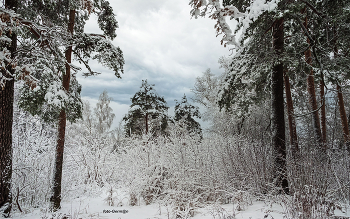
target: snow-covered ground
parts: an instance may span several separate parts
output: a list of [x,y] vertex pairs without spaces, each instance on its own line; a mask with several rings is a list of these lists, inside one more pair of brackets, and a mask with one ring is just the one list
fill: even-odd
[[[106,200],[107,196],[107,192],[102,194],[98,197],[90,198],[87,197],[75,199],[69,202],[62,202],[62,209],[54,214],[49,212],[45,209],[37,209],[28,214],[15,213],[12,218],[33,219],[63,219],[65,215],[73,219],[171,219],[172,217],[170,208],[157,204],[134,206],[128,206],[126,195],[120,192],[120,199],[114,196],[114,206],[109,206]],[[281,205],[274,203],[266,203],[262,201],[255,201],[250,205],[243,206],[243,211],[237,211],[237,205],[230,204],[222,205],[209,205],[203,208],[197,209],[193,218],[191,219],[273,219],[284,219],[284,210]],[[350,216],[350,209],[344,209],[345,213],[338,210],[334,211],[337,216]]]

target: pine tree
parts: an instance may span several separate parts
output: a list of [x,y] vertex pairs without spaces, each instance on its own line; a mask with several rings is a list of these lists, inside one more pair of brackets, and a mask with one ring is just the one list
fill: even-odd
[[[229,110],[247,113],[251,105],[264,99],[268,96],[266,91],[271,90],[271,144],[274,154],[274,180],[276,185],[282,188],[285,193],[289,193],[288,184],[286,177],[287,170],[286,163],[285,129],[284,112],[283,86],[284,56],[284,21],[283,12],[286,8],[288,4],[285,2],[281,2],[277,5],[270,2],[267,2],[257,7],[254,2],[248,1],[225,1],[222,7],[219,1],[210,1],[208,4],[201,0],[193,0],[189,2],[194,8],[191,13],[195,16],[199,15],[205,16],[209,5],[213,10],[209,16],[217,21],[216,29],[218,34],[224,35],[221,41],[225,46],[231,44],[235,46],[238,51],[229,67],[233,69],[227,76],[222,90],[218,95],[222,97],[218,102],[220,107],[224,107]],[[235,31],[242,31],[241,37],[237,40],[225,19],[226,16],[238,20],[238,27]],[[266,34],[272,28],[272,41]],[[243,14],[238,10],[245,10],[250,9]],[[200,14],[200,8],[206,6],[202,11]],[[275,10],[270,10],[273,4]],[[231,106],[236,106],[233,110]]]
[[286,158],[287,150],[286,152],[285,133],[284,106],[283,90],[283,74],[284,68],[282,59],[282,55],[284,51],[284,32],[283,25],[284,19],[280,18],[275,21],[273,28],[273,48],[275,52],[279,59],[273,66],[271,84],[271,122],[272,144],[274,155],[274,177],[276,185],[282,188],[285,193],[289,195],[289,190],[287,178],[287,164]]
[[[116,48],[107,41],[103,40],[101,42],[100,37],[89,36],[79,33],[79,35],[75,38],[76,42],[74,54],[77,56],[80,62],[84,63],[89,71],[90,72],[84,75],[93,75],[97,72],[92,72],[85,59],[91,57],[90,53],[94,51],[98,54],[91,58],[96,59],[104,65],[114,70],[117,77],[120,77],[119,71],[122,70],[122,66],[124,62],[120,48]],[[66,122],[66,113],[64,107],[60,113],[59,119],[58,138],[56,150],[55,175],[54,177],[53,194],[50,200],[51,202],[51,208],[54,210],[60,209],[61,195],[62,168],[63,160],[63,156]],[[100,14],[98,21],[100,27],[108,37],[112,39],[116,37],[115,31],[117,26],[111,7],[109,6],[109,2],[103,0],[97,3],[98,8],[104,9]],[[66,61],[65,66],[65,74],[63,74],[62,85],[66,93],[68,92],[70,83],[70,72],[71,68],[70,64],[72,59],[73,47],[69,46],[65,52]],[[73,35],[75,20],[76,8],[78,5],[73,4],[70,9],[69,14],[69,19],[68,30]],[[83,9],[87,5],[80,5],[80,8]]]
[[[40,107],[35,107],[32,113],[47,114],[46,118],[54,117],[60,120],[59,125],[58,152],[57,167],[54,185],[53,205],[54,211],[60,207],[60,184],[62,160],[64,142],[65,124],[66,118],[73,121],[81,116],[80,90],[79,86],[70,86],[71,78],[74,82],[74,74],[70,74],[71,70],[76,71],[80,69],[71,65],[72,53],[79,62],[85,65],[89,72],[85,73],[86,76],[100,74],[91,70],[88,64],[89,59],[94,59],[115,71],[115,75],[120,78],[120,72],[123,72],[124,59],[120,48],[114,47],[109,40],[115,38],[115,31],[118,26],[111,7],[108,2],[103,0],[91,1],[86,0],[80,1],[53,1],[43,2],[39,0],[25,1],[18,1],[18,15],[13,14],[13,12],[4,10],[0,13],[15,27],[21,35],[21,49],[15,52],[16,57],[11,57],[18,63],[11,63],[11,67],[17,65],[15,73],[10,75],[2,74],[0,80],[1,87],[7,86],[4,82],[16,79],[25,80],[24,91],[33,90],[32,94],[23,96],[28,98],[22,101],[24,108],[31,109],[30,105],[42,103]],[[104,32],[105,36],[94,34],[83,34],[84,25],[91,12],[97,13],[99,26]],[[37,85],[46,80],[51,83],[49,87]],[[37,77],[33,77],[33,72],[45,72]],[[3,31],[8,26],[1,26]],[[27,99],[34,96],[33,101]],[[72,87],[75,92],[69,92]],[[63,28],[68,24],[69,29]],[[60,49],[66,47],[65,52]],[[7,60],[2,60],[3,65]]]
[[[350,137],[347,118],[344,104],[343,95],[344,84],[349,80],[348,73],[349,75],[349,48],[349,36],[350,30],[349,26],[350,20],[350,13],[348,9],[350,6],[350,1],[338,0],[336,1],[328,1],[316,2],[313,7],[309,9],[311,15],[313,20],[312,31],[310,34],[313,40],[317,39],[319,40],[314,47],[313,53],[319,72],[321,76],[320,80],[321,88],[325,87],[323,82],[328,80],[335,86],[338,99],[340,118],[342,125],[343,136],[349,155],[350,153]],[[326,142],[326,135],[325,118],[325,107],[322,106],[322,126],[324,145]]]
[[176,100],[174,120],[177,122],[181,121],[184,127],[188,132],[191,135],[196,135],[200,136],[201,139],[202,137],[202,130],[200,124],[193,118],[195,117],[200,119],[201,118],[199,110],[199,107],[194,106],[188,103],[186,95],[184,94],[180,103]]
[[[350,2],[345,0],[307,1],[264,1],[224,0],[221,7],[220,1],[190,0],[190,4],[193,8],[191,13],[194,17],[207,15],[218,22],[215,26],[218,35],[223,34],[221,43],[225,45],[234,45],[237,52],[225,69],[230,69],[225,76],[225,81],[219,94],[219,105],[235,112],[249,112],[249,107],[256,103],[253,99],[259,95],[261,100],[268,100],[267,91],[271,91],[271,134],[275,160],[274,171],[278,186],[282,184],[284,191],[289,190],[285,179],[286,175],[286,156],[283,103],[283,73],[285,73],[285,80],[292,149],[292,154],[298,154],[296,127],[293,110],[292,94],[291,89],[302,95],[308,91],[309,107],[299,101],[297,111],[306,111],[301,118],[308,120],[313,126],[306,131],[313,133],[307,140],[311,147],[307,149],[313,151],[317,160],[314,164],[324,165],[327,158],[326,135],[325,93],[323,89],[331,83],[336,89],[338,96],[340,119],[343,129],[344,142],[350,142],[349,134],[343,97],[345,85],[349,79],[349,39]],[[232,31],[225,18],[236,19],[238,26]],[[321,96],[318,100],[316,84],[319,84]],[[251,97],[247,95],[250,91],[255,91]],[[347,148],[350,152],[350,143],[347,143]],[[321,122],[318,114],[321,110]],[[300,125],[305,127],[309,125],[304,123]],[[270,32],[274,38],[271,42]]]
[[131,105],[128,114],[124,116],[123,120],[126,122],[125,127],[125,132],[127,136],[136,135],[148,134],[149,132],[154,136],[162,134],[165,134],[165,130],[167,126],[167,122],[168,118],[167,113],[168,107],[164,98],[159,96],[155,91],[154,84],[148,84],[146,80],[142,80],[141,88],[131,99],[132,104]]
[[[51,209],[55,211],[61,208],[60,204],[61,202],[61,193],[62,171],[63,164],[64,144],[65,140],[66,120],[67,119],[66,112],[63,107],[60,111],[58,122],[58,135],[56,149],[56,154],[54,170],[53,193],[50,199],[51,205]],[[68,94],[70,83],[71,71],[70,64],[72,61],[72,46],[69,46],[65,52],[66,63],[65,64],[65,71],[62,75],[62,81],[63,91]],[[70,9],[69,14],[68,30],[70,34],[74,35],[73,34],[75,19],[75,13],[76,13],[75,9]]]
[[[1,65],[6,67],[2,69],[0,73],[10,80],[5,81],[0,92],[0,214],[5,217],[9,217],[11,212],[12,204],[11,182],[12,172],[12,134],[13,112],[14,90],[14,80],[13,76],[15,71],[13,64],[8,61]],[[11,42],[7,44],[1,41],[1,47],[2,51],[8,51],[9,56],[9,60],[14,59],[17,46],[17,34],[9,29],[6,32],[6,36]],[[7,9],[11,9],[16,12],[18,4],[16,0],[5,0],[5,6]]]

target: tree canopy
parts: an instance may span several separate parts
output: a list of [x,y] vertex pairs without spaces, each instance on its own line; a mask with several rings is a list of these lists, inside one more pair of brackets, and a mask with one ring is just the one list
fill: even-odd
[[131,105],[128,114],[124,116],[123,120],[126,122],[125,127],[125,131],[128,136],[135,134],[137,135],[148,134],[149,130],[153,135],[165,134],[164,133],[167,126],[167,115],[168,107],[164,97],[159,96],[155,91],[154,84],[148,84],[147,80],[142,80],[142,84],[139,91],[135,93],[135,94],[131,99],[132,104]]
[[187,130],[190,135],[197,135],[201,137],[202,137],[202,130],[200,124],[193,118],[197,118],[199,119],[201,118],[199,110],[199,107],[194,106],[189,103],[188,103],[186,95],[184,94],[180,103],[176,100],[175,109],[174,121],[179,122],[181,121],[182,123],[181,125]]

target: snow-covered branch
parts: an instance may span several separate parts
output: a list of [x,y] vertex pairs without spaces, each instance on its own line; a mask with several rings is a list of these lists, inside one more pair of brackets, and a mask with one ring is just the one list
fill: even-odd
[[[216,20],[218,23],[214,26],[218,35],[224,34],[223,35],[221,42],[224,46],[229,45],[234,45],[236,49],[241,48],[240,44],[242,44],[241,40],[244,39],[247,30],[252,23],[257,20],[260,15],[266,11],[273,11],[277,6],[278,0],[267,1],[265,0],[257,0],[252,2],[245,12],[240,12],[234,5],[223,6],[221,0],[190,0],[190,4],[192,8],[190,13],[193,17],[198,18],[198,16],[204,17],[209,14],[209,18]],[[236,39],[235,28],[233,32],[229,24],[225,18],[228,17],[231,19],[235,19],[239,22],[237,26],[241,26],[241,33],[239,38]]]
[[[65,62],[64,54],[59,50],[63,46],[67,46],[69,41],[71,38],[65,29],[61,27],[48,27],[43,25],[39,25],[31,21],[25,20],[11,10],[0,8],[0,32],[1,36],[0,40],[3,45],[7,45],[11,43],[11,39],[6,34],[14,32],[18,34],[28,30],[37,38],[34,42],[23,39],[23,43],[19,47],[15,53],[17,58],[11,58],[10,52],[4,47],[0,54],[0,59],[1,67],[4,72],[0,74],[0,86],[3,87],[6,81],[16,78],[19,80],[23,80],[34,89],[36,85],[36,79],[30,75],[33,73],[32,62],[37,56],[49,57],[48,53],[52,53],[55,57],[63,62]],[[12,75],[8,69],[9,66],[15,69],[15,75]],[[27,58],[30,53],[34,57]]]
[[[83,34],[78,36],[74,37],[74,54],[78,57],[78,61],[84,63],[82,64],[87,65],[87,61],[82,59],[82,57],[96,59],[98,62],[114,71],[115,75],[120,79],[120,73],[123,73],[123,69],[124,61],[123,54],[120,48],[113,45],[105,36],[96,34]],[[83,74],[86,76],[98,74],[97,72],[94,72],[88,67],[89,73]]]

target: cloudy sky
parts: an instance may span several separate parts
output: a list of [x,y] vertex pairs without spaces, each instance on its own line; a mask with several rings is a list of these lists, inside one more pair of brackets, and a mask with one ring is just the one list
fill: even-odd
[[[100,93],[106,90],[113,99],[112,107],[116,115],[114,126],[118,123],[127,112],[131,103],[130,99],[139,89],[142,80],[147,79],[150,84],[155,84],[155,89],[160,96],[164,96],[170,108],[168,113],[172,116],[176,99],[180,101],[184,93],[188,97],[194,96],[191,92],[195,82],[196,77],[200,76],[209,67],[215,75],[220,73],[218,59],[222,56],[228,56],[231,52],[220,44],[221,36],[217,37],[214,29],[215,21],[208,18],[201,18],[197,19],[191,18],[190,13],[191,8],[188,4],[188,0],[116,0],[110,0],[119,24],[117,32],[117,38],[113,41],[114,45],[118,46],[123,50],[125,60],[124,73],[121,79],[116,78],[113,72],[102,67],[97,63],[92,65],[93,69],[104,73],[98,76],[86,78],[82,77],[77,78],[83,87],[82,92],[83,99],[88,100],[94,108]],[[85,28],[85,33],[102,33],[98,28],[96,17],[91,17]]]

